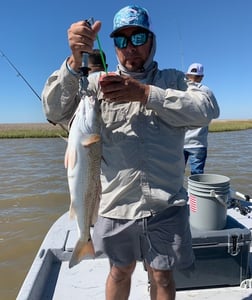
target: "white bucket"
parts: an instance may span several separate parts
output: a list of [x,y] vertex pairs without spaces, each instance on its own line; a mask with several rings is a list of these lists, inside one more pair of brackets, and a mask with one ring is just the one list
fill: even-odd
[[188,192],[189,196],[190,216],[190,225],[195,228],[202,230],[219,230],[224,228],[226,224],[227,212],[227,203],[229,194],[230,186],[230,180],[227,176],[212,174],[198,174],[196,175],[191,175],[188,179]]

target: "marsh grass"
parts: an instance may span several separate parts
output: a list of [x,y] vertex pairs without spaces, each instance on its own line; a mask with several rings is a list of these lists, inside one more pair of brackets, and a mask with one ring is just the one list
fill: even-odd
[[0,124],[0,138],[50,138],[61,137],[59,136],[66,137],[68,135],[66,130],[57,125],[56,126],[48,123],[22,123],[18,124]]
[[211,122],[209,128],[209,132],[217,132],[234,131],[250,129],[252,129],[252,119],[248,120],[215,120]]
[[[21,123],[19,124],[0,124],[0,138],[4,139],[11,138],[46,138],[67,137],[67,130],[62,128],[58,125],[53,125],[49,123]],[[209,127],[209,132],[213,132],[234,131],[241,130],[252,129],[252,119],[248,120],[217,120],[212,121]]]

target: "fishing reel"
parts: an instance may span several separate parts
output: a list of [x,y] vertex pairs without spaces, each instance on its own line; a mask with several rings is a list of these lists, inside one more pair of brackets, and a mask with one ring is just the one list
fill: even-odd
[[[88,62],[89,54],[85,52],[83,52],[82,57],[82,64],[80,68],[80,72],[82,76],[83,77],[87,77],[89,73],[90,69],[88,66]],[[92,17],[88,18],[90,19],[85,20],[85,22],[90,28],[94,23],[94,18]]]

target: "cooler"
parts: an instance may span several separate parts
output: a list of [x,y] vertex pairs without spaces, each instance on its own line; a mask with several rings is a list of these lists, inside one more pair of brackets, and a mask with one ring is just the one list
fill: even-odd
[[251,237],[251,233],[249,229],[245,227],[230,216],[227,216],[227,220],[225,228],[221,230],[210,230],[210,231],[191,228],[193,241],[193,246],[195,257],[195,264],[193,270],[182,271],[174,270],[174,277],[177,289],[185,289],[224,286],[231,286],[240,285],[241,281],[245,280],[250,276],[249,271],[249,256]]

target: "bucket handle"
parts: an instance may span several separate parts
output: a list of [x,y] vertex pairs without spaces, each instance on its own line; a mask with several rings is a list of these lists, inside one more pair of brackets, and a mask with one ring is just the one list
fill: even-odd
[[215,191],[216,190],[211,190],[210,193],[210,197],[213,197],[217,199],[219,203],[225,207],[226,209],[227,206],[225,202],[223,201],[222,197],[216,194]]

